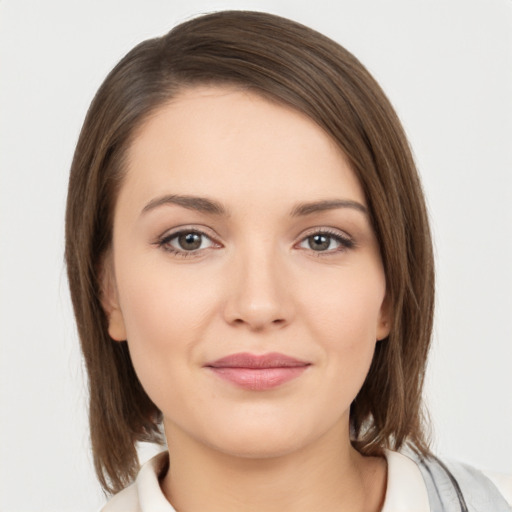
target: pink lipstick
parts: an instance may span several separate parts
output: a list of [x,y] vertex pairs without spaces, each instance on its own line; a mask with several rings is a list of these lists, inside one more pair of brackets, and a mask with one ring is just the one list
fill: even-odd
[[311,364],[279,353],[270,353],[261,355],[257,355],[246,353],[236,353],[206,364],[205,367],[208,368],[219,377],[245,389],[256,391],[262,391],[272,389],[300,376]]

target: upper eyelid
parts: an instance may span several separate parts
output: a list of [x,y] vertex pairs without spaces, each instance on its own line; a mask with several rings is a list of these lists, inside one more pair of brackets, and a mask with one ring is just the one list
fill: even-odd
[[353,236],[346,231],[339,228],[330,227],[326,226],[318,226],[310,228],[305,230],[297,237],[301,240],[315,234],[326,234],[332,236],[336,236],[345,239],[353,241]]
[[160,241],[164,239],[172,238],[180,234],[185,233],[190,233],[194,232],[205,236],[216,241],[220,238],[213,230],[205,226],[187,225],[183,225],[168,229],[156,238]]

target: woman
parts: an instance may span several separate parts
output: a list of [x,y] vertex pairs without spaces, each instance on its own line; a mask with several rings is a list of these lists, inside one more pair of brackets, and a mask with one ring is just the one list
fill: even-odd
[[[434,292],[432,247],[421,187],[406,140],[395,113],[378,85],[351,54],[319,33],[287,20],[262,13],[220,12],[184,23],[162,38],[146,41],[131,51],[108,76],[90,107],[76,150],[69,183],[66,254],[71,291],[90,382],[90,425],[97,475],[107,492],[121,491],[104,510],[335,510],[339,511],[476,510],[508,510],[508,505],[492,482],[478,472],[460,467],[448,468],[430,454],[421,408],[423,377],[431,335]],[[138,470],[137,441],[163,442],[164,429],[168,450],[150,461],[130,487]]]

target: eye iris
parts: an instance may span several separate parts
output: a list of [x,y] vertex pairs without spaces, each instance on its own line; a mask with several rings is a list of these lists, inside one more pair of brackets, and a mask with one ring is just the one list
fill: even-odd
[[330,237],[324,235],[319,234],[308,237],[308,244],[311,249],[317,251],[323,251],[329,248],[330,242]]
[[186,250],[194,250],[200,248],[201,244],[201,235],[196,233],[187,233],[179,236],[178,240],[180,247]]

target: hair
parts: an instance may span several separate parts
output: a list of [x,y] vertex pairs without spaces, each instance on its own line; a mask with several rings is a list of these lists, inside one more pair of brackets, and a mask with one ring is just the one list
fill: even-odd
[[377,343],[369,373],[349,412],[352,445],[364,455],[380,455],[385,448],[398,449],[407,445],[421,455],[430,454],[421,397],[432,328],[434,295],[434,277],[432,245],[424,197],[409,145],[395,111],[376,81],[351,53],[322,34],[290,20],[261,12],[223,11],[195,18],[179,25],[164,36],[137,44],[110,72],[93,99],[81,131],[71,167],[66,214],[66,256],[68,277],[81,346],[88,374],[90,432],[96,472],[103,489],[113,494],[132,482],[138,470],[137,441],[163,442],[160,411],[146,394],[132,366],[126,342],[114,342],[108,335],[107,320],[101,301],[102,262],[111,246],[115,203],[125,170],[125,156],[137,129],[148,116],[184,89],[198,85],[227,85],[242,88],[302,112],[317,123],[347,155],[365,193],[374,230],[379,244],[387,283],[387,298],[392,314],[390,335]]

